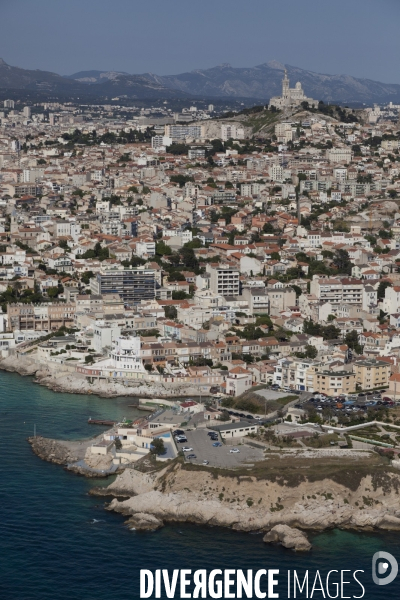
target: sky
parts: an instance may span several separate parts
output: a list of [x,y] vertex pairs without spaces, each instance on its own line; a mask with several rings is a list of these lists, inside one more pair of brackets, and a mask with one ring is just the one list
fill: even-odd
[[390,83],[400,83],[398,60],[400,53],[400,37],[397,32],[400,21],[400,0],[394,0],[281,0],[163,0],[7,0],[0,0],[0,56],[8,64],[29,69],[42,69],[66,75],[85,70],[115,70],[136,73],[149,72],[164,75],[212,67],[224,63],[237,67],[250,67],[274,60],[320,73],[353,75]]

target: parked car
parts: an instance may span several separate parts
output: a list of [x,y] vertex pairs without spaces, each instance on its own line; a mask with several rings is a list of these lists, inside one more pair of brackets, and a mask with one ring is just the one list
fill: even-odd
[[189,452],[193,451],[193,448],[191,447],[183,447],[182,450],[184,452]]
[[241,451],[237,448],[232,448],[231,450],[230,448],[230,453],[238,453]]
[[174,436],[179,435],[183,435],[184,433],[184,431],[180,429],[176,429],[178,430],[173,431],[173,434]]
[[207,460],[203,460],[202,464],[204,465],[208,465],[209,463],[209,461]]
[[186,459],[195,459],[198,457],[194,454],[188,454],[190,455],[186,455]]
[[220,442],[216,442],[211,445],[214,447],[221,447],[222,445],[222,443]]
[[187,438],[183,438],[176,441],[179,443],[187,443],[188,439],[187,441]]

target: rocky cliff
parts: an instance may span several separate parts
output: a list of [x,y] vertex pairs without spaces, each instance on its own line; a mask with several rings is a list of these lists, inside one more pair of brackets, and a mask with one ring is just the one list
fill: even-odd
[[[281,525],[308,530],[321,530],[329,528],[379,529],[400,530],[400,513],[399,500],[400,476],[388,467],[374,469],[368,474],[356,473],[341,483],[329,477],[314,479],[306,476],[296,483],[272,477],[266,472],[265,477],[235,475],[235,471],[228,475],[219,475],[209,470],[187,470],[184,466],[175,463],[157,474],[144,474],[128,468],[106,490],[107,494],[131,496],[126,500],[113,499],[107,508],[132,518],[127,524],[134,524],[136,520],[145,524],[144,515],[155,518],[151,524],[158,527],[164,522],[184,521],[231,528],[242,531],[261,531],[268,532]],[[278,542],[295,549],[308,549],[310,545],[295,533],[277,528],[265,541]]]

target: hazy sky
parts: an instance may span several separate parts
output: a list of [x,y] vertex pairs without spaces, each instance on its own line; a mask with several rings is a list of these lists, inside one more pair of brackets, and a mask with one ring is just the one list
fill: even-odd
[[255,66],[273,59],[316,72],[346,74],[400,84],[399,58],[400,54],[400,38],[398,31],[400,20],[400,0],[276,0],[162,0],[4,0],[0,0],[0,56],[9,64],[31,69],[37,68],[67,74],[89,69],[118,70],[134,73],[151,72],[159,74],[171,74],[228,63],[237,67]]

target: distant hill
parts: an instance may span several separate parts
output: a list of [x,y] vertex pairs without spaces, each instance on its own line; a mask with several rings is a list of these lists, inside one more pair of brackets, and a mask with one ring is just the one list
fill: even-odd
[[392,102],[400,104],[400,84],[387,84],[367,79],[361,79],[346,75],[335,75],[321,74],[273,61],[249,68],[235,68],[228,64],[223,64],[209,69],[197,70],[177,75],[161,76],[152,73],[138,74],[130,74],[122,72],[90,70],[63,77],[55,73],[37,70],[28,70],[10,66],[0,59],[0,90],[30,90],[41,93],[86,97],[106,98],[112,96],[126,96],[139,99],[177,99],[195,97],[210,98],[251,99],[266,103],[271,96],[280,95],[284,68],[287,68],[292,87],[299,80],[302,84],[306,95],[315,99],[346,104],[363,103],[367,104]]
[[[64,77],[51,72],[36,70],[27,70],[8,65],[4,60],[0,59],[0,89],[33,91],[53,94],[84,97],[89,96],[104,97],[126,95],[132,98],[144,99],[177,98],[187,97],[188,93],[167,87],[153,78],[145,75],[131,75],[127,74],[92,71],[85,71],[75,75],[79,76]],[[91,82],[81,80],[92,78],[97,81]],[[97,83],[97,85],[90,85],[90,83]]]
[[400,84],[386,84],[366,79],[361,79],[346,75],[333,75],[321,74],[288,65],[284,65],[275,61],[271,61],[255,67],[247,68],[235,68],[227,64],[204,70],[197,70],[177,75],[159,77],[154,75],[148,74],[162,84],[175,89],[197,95],[205,95],[222,97],[249,97],[262,99],[266,102],[271,96],[281,95],[281,82],[286,68],[293,88],[297,80],[301,82],[307,96],[326,101],[338,101],[344,104],[357,102],[369,104],[393,101],[400,102]]
[[72,93],[79,88],[75,81],[66,79],[55,73],[38,70],[28,70],[8,65],[4,60],[0,58],[0,88],[14,89],[35,90],[46,92],[56,91],[68,93]]
[[91,70],[89,71],[81,71],[69,76],[65,76],[65,78],[74,80],[80,82],[90,84],[96,84],[103,83],[107,80],[112,80],[116,78],[121,75],[130,75],[124,72],[110,71],[103,71]]

